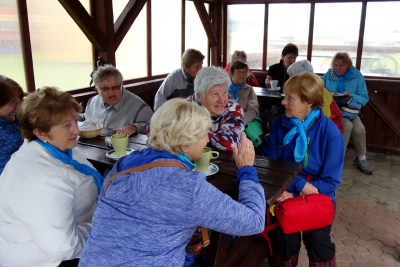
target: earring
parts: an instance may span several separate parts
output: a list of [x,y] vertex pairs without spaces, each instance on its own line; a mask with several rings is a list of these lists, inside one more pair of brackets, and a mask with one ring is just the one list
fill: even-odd
[[184,155],[187,155],[188,151],[184,151]]
[[43,142],[47,143],[48,141],[45,139]]

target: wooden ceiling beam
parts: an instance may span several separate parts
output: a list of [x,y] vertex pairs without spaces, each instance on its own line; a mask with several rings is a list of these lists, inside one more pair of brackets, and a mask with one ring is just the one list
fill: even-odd
[[116,21],[114,25],[115,39],[115,49],[117,49],[123,40],[125,36],[134,22],[137,17],[140,13],[147,1],[148,0],[130,0],[127,4],[122,12]]
[[86,10],[79,0],[59,0],[60,3],[75,22],[86,36],[96,49],[100,51],[106,51],[107,48],[106,43],[106,38],[104,33],[97,27],[95,22]]
[[206,8],[203,2],[199,0],[193,0],[193,2],[198,13],[200,19],[206,32],[209,42],[210,46],[217,46],[218,42],[211,23],[210,17],[207,12]]

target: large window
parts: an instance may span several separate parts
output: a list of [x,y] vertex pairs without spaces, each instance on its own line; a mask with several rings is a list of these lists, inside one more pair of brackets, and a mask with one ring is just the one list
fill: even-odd
[[26,87],[24,67],[22,54],[21,47],[21,42],[19,29],[18,10],[17,12],[16,0],[1,0],[0,3],[0,74],[4,75],[14,80],[19,83],[26,92]]
[[[208,59],[208,39],[205,31],[194,5],[192,1],[186,1],[185,6],[186,6],[185,13],[185,49],[191,48],[196,49],[202,52],[205,57],[204,61],[203,66],[207,65]],[[206,8],[210,5],[205,4]]]
[[338,51],[347,51],[355,64],[360,25],[362,3],[324,3],[322,4],[316,4],[315,9],[314,34],[313,41],[313,49],[311,61],[315,72],[325,73],[331,66],[331,59]]
[[[228,37],[227,42],[227,63],[231,62],[232,55],[235,50],[242,50],[246,52],[247,56],[247,60],[250,68],[257,69],[261,69],[262,63],[263,39],[264,5],[254,5],[245,4],[241,5],[228,5],[227,28]],[[251,13],[251,16],[247,15]]]
[[168,73],[175,69],[180,67],[181,51],[181,10],[181,1],[152,0],[152,67],[153,75],[163,74]]
[[400,2],[372,2],[367,4],[367,10],[364,40],[363,52],[361,64],[361,70],[365,75],[379,76],[400,77],[400,18],[399,14],[400,6]]
[[282,50],[287,43],[293,43],[297,45],[299,49],[299,55],[297,60],[306,59],[306,55],[308,39],[308,33],[310,13],[310,4],[269,4],[268,23],[267,59],[267,70],[269,66],[279,62],[281,58]]
[[[128,80],[138,78],[147,77],[147,51],[148,47],[147,45],[146,8],[146,4],[143,8],[116,51],[116,65],[122,74],[125,80]],[[116,1],[113,1],[114,22],[116,21],[128,2],[128,0],[120,0]]]
[[[44,86],[56,86],[63,90],[70,90],[88,86],[90,81],[90,74],[92,70],[92,45],[73,20],[58,1],[48,0],[29,0],[27,3],[29,18],[29,26],[31,41],[33,62],[34,66],[35,83],[37,88]],[[89,9],[89,0],[81,0],[81,2],[88,11]]]
[[[351,57],[354,65],[359,68],[364,75],[369,76],[392,77],[400,77],[400,17],[397,12],[400,8],[400,1],[367,1],[366,5],[367,9],[365,20],[365,28],[362,27],[363,18],[361,17],[363,5],[361,1],[330,3],[323,1],[311,1],[316,2],[313,6],[311,3],[231,4],[227,4],[227,41],[226,62],[230,62],[232,52],[237,49],[246,51],[250,55],[249,66],[254,69],[266,70],[273,64],[280,61],[282,48],[288,43],[295,43],[299,48],[298,60],[310,58],[316,73],[325,73],[330,67],[332,58],[338,51],[347,51]],[[358,40],[363,40],[361,49],[363,54],[356,54],[360,49]],[[314,17],[310,19],[311,10],[314,6]],[[361,60],[361,66],[356,66],[357,58]],[[264,31],[268,40],[264,43]],[[311,45],[311,54],[306,53]],[[262,58],[263,53],[267,54],[266,59]],[[311,35],[313,40],[308,40]],[[269,11],[265,15],[265,10]],[[365,33],[361,37],[360,33]]]

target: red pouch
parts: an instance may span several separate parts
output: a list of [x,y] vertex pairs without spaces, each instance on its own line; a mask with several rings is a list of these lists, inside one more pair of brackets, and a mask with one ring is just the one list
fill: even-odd
[[325,227],[331,224],[333,220],[335,210],[333,200],[328,196],[324,194],[311,194],[303,197],[293,197],[279,203],[274,207],[274,212],[280,226],[285,234],[289,234],[304,231],[318,229]]

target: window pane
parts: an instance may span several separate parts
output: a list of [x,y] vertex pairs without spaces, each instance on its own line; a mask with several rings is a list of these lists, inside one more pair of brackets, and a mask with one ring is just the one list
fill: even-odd
[[[205,57],[203,62],[203,66],[206,66],[208,61],[208,38],[205,31],[193,2],[187,0],[185,3],[186,8],[185,17],[185,48],[187,49],[191,48],[199,50]],[[204,4],[208,11],[209,4]]]
[[181,22],[182,24],[181,15],[181,1],[152,0],[152,56],[152,69],[153,75],[165,74],[171,72],[171,71],[180,67],[181,55]]
[[364,37],[364,42],[361,66],[361,71],[364,75],[379,76],[400,77],[400,18],[399,14],[400,6],[400,2],[369,2],[367,6],[366,23]]
[[22,54],[21,47],[21,41],[20,37],[18,13],[17,7],[16,0],[2,0],[0,3],[0,74],[4,75],[14,80],[20,84],[22,88],[26,91],[26,87],[24,67]]
[[[134,22],[116,51],[116,66],[121,72],[125,80],[134,79],[136,78],[147,77],[147,48],[146,35],[147,31],[146,20],[147,16],[146,13],[147,5],[146,3]],[[114,21],[116,21],[126,5],[128,1],[117,0],[119,1],[113,1]]]
[[315,9],[314,34],[312,59],[312,63],[315,72],[324,73],[330,68],[332,58],[337,52],[342,51],[348,52],[355,64],[360,25],[361,11],[362,6],[361,3],[324,3],[322,4],[316,4]]
[[[264,4],[244,4],[242,5],[228,5],[227,18],[227,63],[231,62],[232,53],[236,50],[242,50],[246,52],[249,67],[253,69],[262,69],[263,38],[264,26]],[[251,16],[247,15],[251,13]]]
[[306,59],[308,39],[309,26],[310,8],[310,4],[269,4],[268,29],[267,56],[267,70],[270,65],[278,63],[281,58],[282,50],[287,43],[293,43],[297,45],[299,49],[299,55],[296,60]]
[[[90,74],[92,70],[92,48],[91,44],[86,37],[58,1],[50,0],[28,0],[27,4],[29,19],[30,34],[32,46],[32,52],[36,87],[49,86],[56,86],[65,91],[66,90],[88,87],[90,80]],[[89,0],[80,0],[87,10],[89,10]]]

